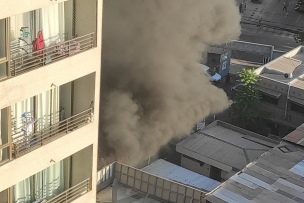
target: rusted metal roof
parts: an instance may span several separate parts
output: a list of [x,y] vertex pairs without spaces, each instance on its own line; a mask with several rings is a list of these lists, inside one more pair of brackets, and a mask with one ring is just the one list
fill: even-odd
[[283,138],[283,140],[294,143],[300,145],[304,146],[304,124],[303,124],[300,126],[295,130]]

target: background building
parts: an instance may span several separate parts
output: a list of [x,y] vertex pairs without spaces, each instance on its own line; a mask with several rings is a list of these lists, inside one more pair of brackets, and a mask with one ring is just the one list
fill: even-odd
[[300,46],[255,70],[260,77],[260,79],[258,86],[262,96],[259,108],[264,111],[270,113],[268,120],[269,136],[276,139],[282,138],[304,122],[304,70],[304,50],[303,46]]
[[5,0],[1,2],[0,17],[0,150],[0,202],[61,202],[66,200],[76,202],[96,202],[96,178],[98,142],[99,96],[101,61],[101,42],[102,0],[59,0],[55,1],[43,0],[13,1]]
[[244,168],[248,164],[273,147],[276,146],[277,142],[266,137],[257,134],[220,121],[215,121],[215,122],[196,132],[183,140],[176,145],[176,151],[181,154],[181,166],[187,169],[218,181],[225,181],[233,175]]

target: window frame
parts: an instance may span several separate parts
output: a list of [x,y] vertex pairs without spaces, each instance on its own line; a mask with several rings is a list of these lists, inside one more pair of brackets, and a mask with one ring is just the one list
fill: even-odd
[[271,95],[265,93],[261,91],[260,90],[260,94],[261,96],[260,101],[270,104],[274,105],[278,105],[279,101],[279,98],[274,98],[276,97],[270,96]]
[[[0,150],[2,150],[8,147],[9,149],[8,151],[9,155],[7,159],[3,161],[0,161],[0,166],[1,166],[7,163],[11,160],[12,160],[12,150],[11,146],[12,146],[11,140],[12,142],[11,131],[11,115],[10,117],[11,113],[10,114],[11,110],[10,106],[3,109],[6,109],[7,113],[7,124],[8,134],[7,132],[8,139],[7,137],[8,141],[6,144],[0,145]],[[0,111],[2,110],[1,108]]]
[[[10,19],[8,18],[4,18],[5,20],[5,35],[6,33],[5,40],[5,46],[6,56],[4,58],[0,58],[0,64],[4,64],[5,63],[7,64],[6,69],[6,76],[0,76],[0,81],[6,79],[11,76],[10,69],[10,43],[9,39],[10,25]],[[1,20],[3,20],[2,18]]]
[[[290,111],[300,114],[302,114],[303,116],[304,113],[304,106],[295,102],[293,102],[289,100],[290,109],[289,107]],[[299,110],[298,108],[303,108],[303,109]]]

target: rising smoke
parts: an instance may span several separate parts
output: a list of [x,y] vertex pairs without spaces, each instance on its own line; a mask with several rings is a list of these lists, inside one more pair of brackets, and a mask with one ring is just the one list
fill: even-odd
[[101,133],[99,147],[100,157],[104,157],[103,161],[110,161],[122,159],[125,163],[134,164],[152,155],[174,137],[183,136],[189,133],[194,125],[208,115],[223,111],[228,105],[227,95],[221,90],[210,84],[199,65],[203,52],[209,44],[227,42],[238,37],[240,32],[240,17],[234,0],[104,0],[103,33],[103,63],[101,111]]

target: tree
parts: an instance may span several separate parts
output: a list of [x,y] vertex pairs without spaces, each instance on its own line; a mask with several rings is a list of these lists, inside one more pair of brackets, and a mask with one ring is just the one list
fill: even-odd
[[237,120],[237,121],[242,127],[247,128],[257,123],[261,118],[262,114],[258,111],[257,106],[261,97],[259,91],[258,91],[256,86],[259,79],[259,77],[254,71],[254,69],[243,69],[239,74],[240,80],[242,84],[242,85],[239,86],[235,99],[232,104],[231,107],[232,118]]
[[304,45],[304,32],[301,32],[299,35],[300,43]]

